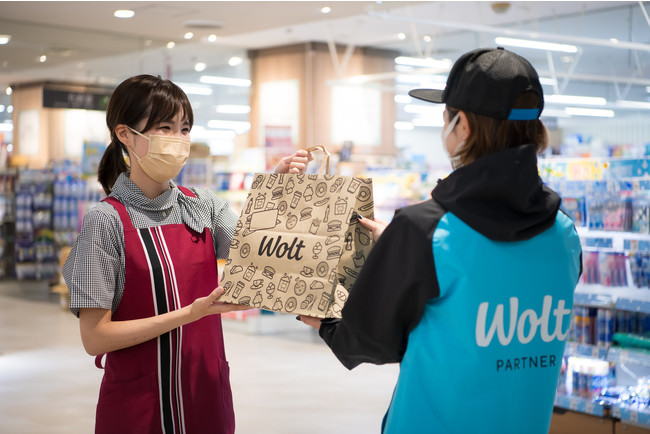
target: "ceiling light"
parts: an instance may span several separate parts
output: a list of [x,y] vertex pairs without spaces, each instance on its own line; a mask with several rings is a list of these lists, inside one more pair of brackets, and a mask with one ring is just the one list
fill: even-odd
[[0,132],[12,132],[13,130],[13,124],[9,123],[0,123]]
[[233,56],[229,58],[228,62],[229,66],[236,66],[240,65],[243,61],[243,60],[241,57],[237,56]]
[[5,110],[5,105],[1,104],[0,105],[0,113],[3,113]]
[[323,14],[329,14],[331,12],[331,8],[327,6],[320,8],[320,12]]
[[131,18],[136,14],[133,10],[116,10],[114,13],[114,17],[126,19]]
[[443,113],[445,109],[444,105],[440,104],[431,104],[427,105],[413,104],[409,104],[404,107],[404,111],[408,113],[425,115],[433,117],[438,116],[442,117]]
[[650,86],[646,86],[646,92],[649,93],[650,93]]
[[438,117],[426,117],[414,118],[412,121],[413,124],[418,127],[444,127],[444,121],[442,115]]
[[250,113],[250,106],[246,105],[217,105],[216,108],[217,113],[232,114],[245,114]]
[[496,37],[495,41],[497,45],[502,45],[536,49],[551,51],[556,51],[570,53],[575,53],[578,51],[578,47],[574,45],[556,43],[521,39],[502,37]]
[[423,58],[403,56],[399,56],[394,59],[395,63],[399,65],[416,66],[433,68],[450,69],[452,64],[451,60],[447,59],[440,59],[440,60],[432,58]]
[[211,42],[216,42],[217,38],[217,35],[215,34],[210,34],[208,37],[208,41]]
[[13,111],[13,105],[9,105],[7,108],[7,113],[12,113]]
[[423,38],[424,42],[430,42],[432,41],[432,37],[429,35],[424,35]]
[[394,97],[394,101],[397,103],[407,104],[412,102],[412,98],[410,96],[403,94],[396,94]]
[[235,131],[229,130],[209,130],[202,126],[195,126],[192,128],[191,135],[193,140],[209,139],[216,140],[230,140],[234,139],[236,135]]
[[12,93],[12,89],[9,85],[5,90],[5,94],[7,95],[11,95]]
[[616,102],[616,106],[619,107],[623,108],[640,109],[650,109],[650,102],[637,101],[627,100],[617,100]]
[[613,110],[605,109],[594,109],[574,107],[566,107],[565,112],[571,115],[582,116],[603,117],[612,118],[615,116],[615,112]]
[[0,45],[4,45],[8,44],[11,38],[11,35],[0,35]]
[[202,75],[199,80],[201,83],[217,85],[222,85],[242,87],[251,87],[251,80],[247,79],[234,78],[228,77]]
[[546,102],[562,104],[594,105],[606,105],[606,99],[601,97],[574,96],[570,95],[563,95],[553,94],[547,96],[544,98]]
[[168,42],[166,46],[167,46],[168,49],[171,49],[175,47],[175,42],[171,41],[169,42]]
[[202,62],[197,62],[194,66],[194,70],[197,72],[201,72],[205,70],[207,67],[206,63]]
[[188,32],[184,34],[184,38],[185,40],[189,40],[193,38],[194,37],[194,33],[192,32]]
[[47,60],[47,56],[45,55],[41,55],[39,58],[39,62],[41,63],[45,63]]
[[548,117],[563,118],[567,118],[571,116],[564,110],[562,109],[549,109],[545,107],[541,113],[541,117]]
[[411,122],[397,121],[395,122],[394,123],[394,129],[397,130],[401,130],[405,131],[412,130],[414,129],[414,125]]
[[213,89],[209,86],[191,83],[176,83],[186,94],[199,95],[207,96],[212,95]]
[[216,120],[208,120],[208,126],[209,128],[230,130],[234,130],[236,133],[240,134],[250,130],[250,123],[242,121],[217,120]]
[[543,85],[547,85],[556,86],[557,84],[557,79],[548,77],[540,77],[539,79],[541,84]]
[[397,38],[400,40],[405,40],[406,38],[406,34],[402,32],[401,32],[397,34]]

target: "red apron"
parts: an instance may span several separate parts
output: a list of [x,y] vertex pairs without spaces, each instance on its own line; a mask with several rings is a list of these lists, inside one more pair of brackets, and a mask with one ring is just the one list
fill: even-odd
[[[135,433],[234,433],[234,416],[228,366],[225,355],[220,315],[212,315],[168,332],[157,338],[132,347],[108,353],[96,412],[96,433],[116,434]],[[218,273],[211,234],[207,228],[200,234],[183,224],[166,225],[136,230],[123,204],[111,196],[106,199],[118,211],[124,228],[125,256],[125,285],[123,297],[112,317],[113,322],[154,316],[190,305],[196,298],[208,295],[218,285]],[[179,187],[187,196],[195,196],[188,189]],[[101,361],[98,355],[98,367]]]

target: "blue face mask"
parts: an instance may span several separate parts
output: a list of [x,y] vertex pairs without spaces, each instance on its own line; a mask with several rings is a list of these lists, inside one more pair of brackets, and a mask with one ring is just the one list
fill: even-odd
[[448,126],[442,132],[441,136],[443,147],[448,156],[451,163],[453,169],[456,169],[462,165],[460,159],[459,152],[465,144],[465,140],[459,143],[455,150],[454,155],[449,154],[448,148],[446,143],[449,136],[457,124],[459,120],[460,111],[451,119],[451,120]]

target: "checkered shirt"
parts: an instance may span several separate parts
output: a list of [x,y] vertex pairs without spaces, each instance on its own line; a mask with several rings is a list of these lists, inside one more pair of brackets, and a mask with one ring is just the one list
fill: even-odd
[[[70,311],[78,317],[80,308],[98,308],[116,310],[123,295],[125,278],[125,250],[123,226],[118,213],[113,206],[105,202],[101,202],[88,211],[84,217],[81,230],[64,265],[62,272],[70,293]],[[173,182],[170,183],[172,188],[154,199],[147,198],[135,183],[131,181],[126,173],[122,173],[116,181],[111,194],[124,204],[136,229],[171,224],[186,224],[195,231],[201,232],[206,228],[210,229],[213,240],[216,259],[226,259],[238,218],[229,207],[228,203],[209,190],[197,188],[192,190],[197,197],[193,198],[184,195]]]

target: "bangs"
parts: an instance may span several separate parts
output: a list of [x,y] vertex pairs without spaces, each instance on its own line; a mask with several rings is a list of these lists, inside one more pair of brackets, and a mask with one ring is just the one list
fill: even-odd
[[193,113],[191,105],[185,93],[177,86],[169,80],[162,80],[156,88],[151,93],[148,103],[149,111],[147,124],[143,130],[144,132],[158,123],[171,121],[177,113],[182,112],[183,117],[183,121],[188,123],[191,129],[193,122]]

